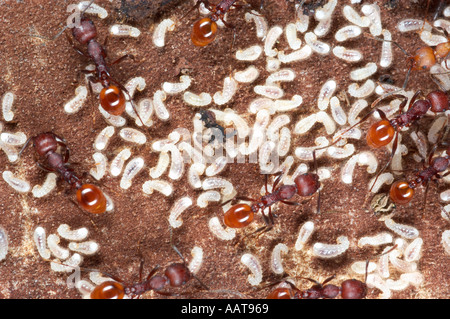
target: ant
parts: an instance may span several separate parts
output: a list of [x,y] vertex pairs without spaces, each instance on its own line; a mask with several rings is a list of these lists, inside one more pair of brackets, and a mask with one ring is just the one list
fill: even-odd
[[172,295],[161,291],[163,289],[168,286],[173,287],[181,287],[193,278],[195,278],[206,290],[210,289],[192,273],[187,266],[184,257],[172,241],[172,229],[170,229],[171,245],[174,250],[180,256],[183,261],[182,263],[172,263],[166,267],[162,275],[157,275],[155,274],[159,268],[159,266],[154,267],[145,280],[142,280],[142,275],[144,260],[141,253],[141,259],[139,271],[139,282],[137,283],[129,284],[114,276],[108,275],[115,281],[105,281],[94,288],[90,295],[91,299],[123,299],[125,295],[129,295],[132,297],[138,297],[144,293],[152,290],[161,295]]
[[436,180],[442,178],[441,173],[448,169],[450,165],[450,146],[447,147],[445,156],[441,156],[433,158],[434,152],[436,149],[437,144],[430,153],[426,164],[422,170],[416,173],[416,177],[410,181],[401,180],[394,182],[391,186],[389,194],[392,201],[397,204],[404,205],[410,202],[414,196],[415,188],[423,184],[426,188],[424,202],[426,201],[426,195],[428,188],[428,182],[433,179]]
[[[250,224],[254,220],[254,216],[260,209],[263,213],[262,215],[266,226],[257,230],[256,233],[263,229],[266,231],[270,230],[273,226],[274,222],[274,217],[271,211],[271,206],[277,202],[281,202],[288,205],[298,205],[300,203],[288,201],[296,194],[303,197],[311,196],[319,190],[320,184],[318,175],[314,173],[307,173],[297,176],[294,180],[295,185],[284,185],[277,187],[282,177],[282,172],[279,172],[272,186],[272,192],[268,192],[268,174],[265,175],[265,186],[266,194],[259,199],[255,199],[244,196],[239,196],[234,199],[253,201],[251,206],[247,204],[237,204],[231,207],[224,215],[224,222],[226,226],[233,228],[242,228]],[[264,213],[265,208],[269,208],[268,218]],[[224,205],[229,202],[226,202],[221,205]]]
[[[52,132],[48,132],[42,133],[28,139],[19,153],[19,155],[22,153],[32,139],[36,153],[41,157],[45,159],[45,164],[37,163],[39,167],[47,171],[58,173],[62,179],[66,181],[72,188],[77,190],[76,197],[79,204],[82,208],[88,212],[95,214],[100,214],[106,212],[107,201],[102,191],[96,186],[92,184],[83,184],[70,167],[68,167],[69,151],[65,142],[62,138]],[[58,148],[61,148],[60,152],[57,152]]]
[[195,5],[188,13],[194,9],[198,8],[201,3],[203,3],[207,9],[211,12],[210,16],[198,20],[194,23],[192,32],[191,36],[191,40],[194,45],[202,47],[207,45],[214,41],[217,34],[217,29],[218,27],[216,21],[221,20],[228,28],[234,28],[225,21],[224,22],[224,17],[228,10],[232,7],[240,7],[234,3],[238,0],[222,0],[215,6],[211,5],[208,0],[198,0]]
[[224,127],[217,123],[215,113],[209,110],[201,109],[199,111],[200,116],[200,120],[204,123],[205,128],[215,130],[213,131],[218,132],[212,134],[208,143],[211,143],[218,137],[222,139],[222,141],[235,135],[237,131],[235,131],[230,134],[226,134],[225,131]]
[[300,290],[295,285],[288,281],[283,281],[291,287],[279,287],[273,290],[267,297],[267,299],[334,299],[340,295],[344,299],[362,299],[366,297],[367,293],[367,287],[366,283],[355,279],[349,279],[342,282],[340,287],[332,284],[327,284],[336,277],[334,275],[324,280],[322,283],[310,278],[303,278],[315,283],[312,287],[306,290]]
[[92,75],[88,77],[90,90],[92,95],[92,88],[91,83],[101,83],[103,87],[99,96],[100,103],[103,109],[110,114],[115,115],[121,115],[125,109],[126,103],[125,92],[127,95],[135,112],[143,124],[138,113],[135,108],[130,95],[125,87],[120,83],[111,77],[109,67],[119,63],[126,58],[135,58],[131,55],[127,54],[108,64],[105,59],[107,55],[105,47],[108,38],[105,38],[105,42],[102,46],[97,40],[97,30],[92,20],[83,16],[84,13],[95,0],[92,0],[81,13],[80,23],[72,28],[72,36],[79,44],[87,46],[87,53],[83,52],[74,45],[70,37],[66,34],[69,41],[75,51],[93,61],[95,65],[95,70],[91,71],[84,70],[83,72]]

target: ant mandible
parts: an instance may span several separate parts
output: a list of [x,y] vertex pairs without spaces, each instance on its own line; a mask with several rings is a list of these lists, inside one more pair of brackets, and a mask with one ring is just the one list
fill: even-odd
[[82,45],[87,45],[87,53],[85,53],[75,46],[69,36],[67,37],[73,48],[80,54],[91,60],[95,65],[95,70],[91,71],[82,71],[86,73],[96,73],[88,77],[91,94],[92,90],[91,83],[100,83],[103,87],[99,96],[100,103],[103,109],[110,114],[115,115],[120,115],[125,111],[126,102],[125,93],[126,93],[135,112],[141,121],[143,123],[126,88],[120,83],[111,77],[109,66],[119,63],[126,58],[133,58],[132,55],[127,54],[108,64],[105,59],[107,55],[105,47],[107,38],[105,40],[105,44],[101,45],[97,40],[97,30],[92,20],[83,16],[83,14],[95,0],[90,2],[81,14],[80,23],[72,28],[72,36]]
[[202,18],[194,23],[192,32],[191,37],[192,42],[195,46],[199,46],[203,47],[213,42],[217,34],[217,21],[220,20],[228,27],[231,28],[233,27],[223,20],[226,13],[232,6],[236,7],[238,6],[234,3],[238,0],[222,0],[215,6],[211,5],[208,0],[198,0],[195,5],[189,12],[198,7],[202,2],[205,6],[211,13],[209,17]]
[[[66,144],[62,138],[52,132],[48,132],[42,133],[28,139],[21,150],[19,154],[21,154],[32,139],[33,145],[37,153],[40,157],[45,159],[45,164],[38,163],[38,166],[47,171],[58,173],[60,177],[68,183],[72,188],[77,190],[76,197],[79,204],[82,208],[88,212],[96,214],[100,214],[106,212],[107,201],[102,191],[96,186],[92,184],[83,184],[70,167],[68,167],[69,151]],[[62,148],[60,152],[57,152],[58,148]]]
[[446,155],[433,158],[435,148],[431,151],[424,169],[418,172],[417,173],[415,178],[409,181],[401,180],[394,182],[391,186],[389,194],[392,201],[397,204],[404,205],[410,202],[414,196],[415,188],[423,184],[426,188],[424,202],[426,201],[426,195],[428,187],[428,183],[430,180],[442,178],[441,173],[448,169],[450,162],[450,146],[448,146],[446,150]]
[[[254,220],[254,216],[260,209],[263,213],[262,214],[266,226],[256,231],[257,232],[264,229],[267,231],[273,227],[274,222],[271,210],[271,206],[277,202],[281,202],[288,205],[299,205],[299,203],[288,201],[296,194],[303,197],[311,196],[319,190],[320,184],[318,175],[314,173],[307,173],[297,176],[294,180],[295,185],[284,185],[277,187],[282,177],[282,172],[280,172],[274,182],[272,188],[272,192],[268,191],[267,183],[268,175],[265,175],[265,186],[266,194],[259,199],[255,199],[244,196],[239,196],[234,199],[251,201],[254,203],[251,206],[247,204],[237,204],[231,207],[224,215],[224,222],[226,226],[233,228],[242,228],[250,224]],[[265,216],[264,211],[267,207],[269,210],[268,217]],[[221,205],[227,204],[226,202]]]

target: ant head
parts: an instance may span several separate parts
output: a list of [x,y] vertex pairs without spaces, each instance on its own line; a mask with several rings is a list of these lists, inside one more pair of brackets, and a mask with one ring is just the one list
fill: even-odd
[[342,282],[341,287],[341,295],[343,299],[362,299],[366,296],[367,292],[367,286],[365,283],[355,279],[349,279]]
[[33,144],[37,153],[41,156],[45,156],[50,152],[56,152],[56,151],[58,147],[58,143],[53,133],[42,133],[33,138]]
[[313,195],[320,187],[319,177],[317,174],[313,173],[306,173],[296,177],[294,181],[297,187],[297,194],[304,197]]
[[165,275],[168,279],[172,287],[179,287],[183,285],[191,279],[191,273],[187,267],[184,263],[174,263],[170,265],[169,265],[165,271]]
[[194,45],[199,46],[205,46],[211,43],[215,39],[217,32],[217,23],[210,18],[206,17],[206,18],[201,19],[194,23],[193,30],[191,35],[191,39]]
[[80,22],[79,26],[75,26],[72,30],[72,34],[75,39],[81,44],[85,44],[97,37],[97,31],[95,26],[93,22],[90,20],[86,18],[82,18]]
[[446,110],[450,109],[450,100],[448,96],[445,92],[438,90],[429,93],[426,98],[430,101],[431,105],[431,111],[435,113],[445,112]]

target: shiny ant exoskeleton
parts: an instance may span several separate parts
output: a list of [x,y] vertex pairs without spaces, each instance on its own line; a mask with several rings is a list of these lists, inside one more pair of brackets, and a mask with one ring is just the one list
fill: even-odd
[[335,274],[320,283],[313,279],[309,278],[304,278],[314,283],[312,287],[306,290],[300,290],[295,285],[288,281],[283,281],[289,285],[286,287],[279,287],[273,290],[267,297],[267,299],[334,299],[340,295],[344,299],[362,299],[366,297],[367,293],[367,287],[366,283],[356,279],[349,279],[342,282],[340,287],[332,284],[328,284],[331,280],[335,278]]
[[415,190],[418,186],[423,185],[426,187],[424,202],[426,199],[426,195],[428,187],[428,181],[435,180],[442,178],[440,174],[448,169],[450,165],[450,146],[448,146],[446,150],[446,156],[433,157],[434,151],[430,152],[427,162],[422,170],[416,173],[416,177],[410,181],[402,180],[394,182],[391,186],[389,194],[392,201],[397,204],[404,205],[410,202],[414,196]]
[[[100,83],[103,87],[99,96],[100,103],[103,109],[110,114],[115,115],[120,115],[124,112],[126,104],[125,94],[127,94],[135,112],[140,119],[139,115],[126,88],[120,83],[110,76],[110,66],[121,62],[126,58],[133,58],[132,55],[127,54],[119,58],[111,63],[107,63],[105,59],[107,55],[105,47],[107,37],[105,40],[105,44],[101,45],[97,40],[97,30],[92,20],[84,17],[82,12],[82,16],[79,25],[75,25],[72,29],[72,36],[80,45],[86,45],[87,53],[83,52],[75,46],[68,35],[68,39],[74,49],[80,54],[91,60],[95,65],[95,70],[91,71],[82,71],[88,74],[93,74],[88,77],[91,94],[92,90],[91,83]],[[94,0],[92,0],[84,10],[88,8]]]
[[209,17],[202,18],[194,23],[192,32],[191,37],[192,42],[194,45],[203,47],[213,42],[217,34],[218,27],[216,21],[221,20],[227,27],[231,28],[233,27],[224,21],[224,17],[227,12],[232,6],[236,7],[238,6],[234,3],[238,0],[221,0],[218,4],[214,6],[210,4],[208,0],[198,0],[193,9],[198,8],[202,2],[205,6],[211,13]]
[[[28,139],[19,153],[20,155],[32,139],[33,145],[38,155],[46,161],[43,163],[37,163],[40,167],[47,171],[58,173],[61,179],[65,180],[72,188],[77,190],[76,197],[79,204],[82,208],[88,212],[96,214],[104,213],[106,211],[107,203],[106,197],[98,187],[92,184],[83,184],[80,179],[68,165],[69,151],[65,142],[62,138],[51,132],[44,133],[41,133]],[[62,149],[58,152],[58,148]]]
[[[268,177],[266,173],[265,178],[265,186],[266,194],[259,199],[255,199],[244,196],[239,196],[234,199],[252,201],[253,203],[251,206],[247,204],[237,204],[232,206],[224,215],[224,222],[226,226],[233,228],[242,228],[250,224],[254,220],[254,216],[260,209],[262,212],[263,219],[266,225],[257,231],[263,230],[268,231],[273,227],[274,221],[274,217],[271,210],[271,206],[277,202],[281,202],[288,205],[299,205],[299,203],[288,201],[296,194],[303,197],[311,196],[319,190],[320,184],[318,175],[314,173],[307,173],[297,176],[294,180],[295,185],[284,185],[277,187],[282,177],[282,173],[279,173],[272,186],[272,192],[269,192],[267,182]],[[269,209],[268,216],[265,216],[264,211],[267,207]]]

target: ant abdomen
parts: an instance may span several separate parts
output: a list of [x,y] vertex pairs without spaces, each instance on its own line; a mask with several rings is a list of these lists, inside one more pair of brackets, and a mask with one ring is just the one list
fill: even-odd
[[285,287],[281,287],[274,289],[267,297],[267,299],[291,299],[293,298],[292,289]]
[[317,174],[311,173],[306,173],[301,175],[300,175],[295,178],[294,182],[297,188],[297,194],[304,197],[310,196],[314,194],[320,187],[319,177]]
[[436,64],[436,57],[432,48],[428,46],[426,47],[422,47],[418,49],[417,49],[416,53],[412,59],[414,60],[414,65],[413,69],[416,70],[429,70],[432,66]]
[[392,141],[396,131],[388,120],[382,120],[373,124],[369,129],[367,133],[366,138],[368,145],[373,148],[379,148],[388,144]]
[[110,114],[115,115],[120,115],[124,112],[126,103],[125,95],[119,87],[112,85],[103,88],[100,93],[100,102],[103,109]]
[[248,225],[253,221],[254,217],[254,213],[249,205],[245,204],[238,204],[233,206],[225,213],[224,218],[224,222],[226,226],[233,228],[242,228]]
[[199,46],[205,46],[212,42],[215,38],[217,33],[217,23],[206,17],[201,19],[194,23],[193,30],[191,35],[191,39],[194,45]]
[[83,209],[91,213],[96,214],[100,214],[105,212],[107,207],[107,202],[106,198],[101,190],[96,186],[92,184],[83,184],[77,191],[76,196],[78,202]]
[[121,283],[113,281],[105,281],[94,288],[90,295],[91,299],[123,299],[123,298],[125,294],[125,289],[123,285]]
[[410,187],[409,183],[405,181],[396,181],[391,185],[390,192],[390,197],[393,202],[397,204],[403,205],[409,203],[412,199],[414,195],[414,189]]
[[97,32],[96,28],[94,24],[91,20],[82,18],[80,22],[80,25],[73,28],[72,31],[73,37],[81,44],[85,44],[89,42],[97,37]]

